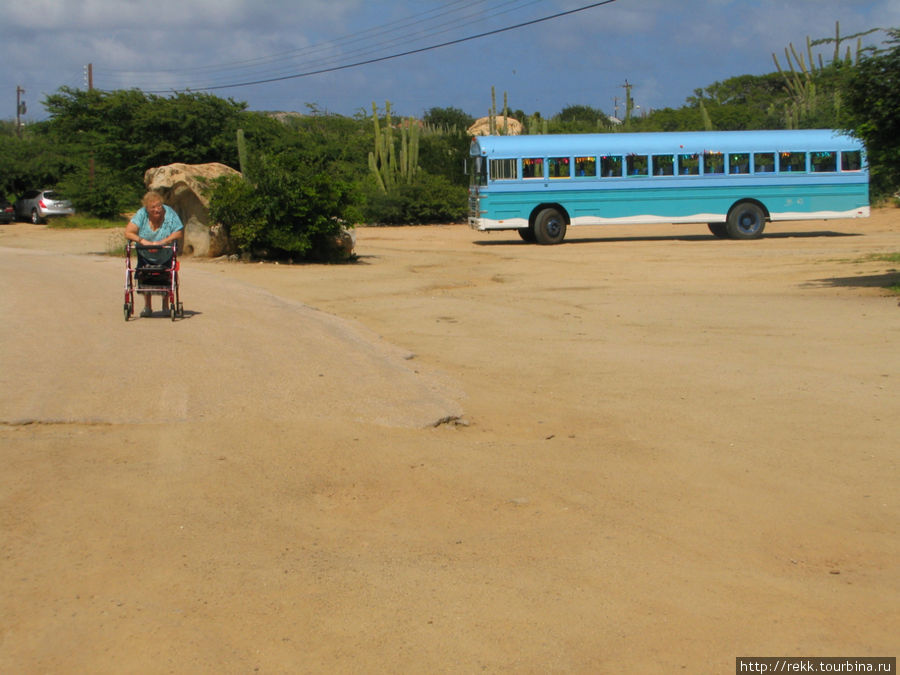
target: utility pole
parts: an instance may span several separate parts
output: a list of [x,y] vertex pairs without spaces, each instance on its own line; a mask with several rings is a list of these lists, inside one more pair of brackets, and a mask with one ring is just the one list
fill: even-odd
[[626,90],[625,111],[625,119],[626,123],[630,120],[634,107],[634,103],[633,99],[631,95],[631,90],[633,86],[626,80],[623,86]]
[[17,109],[16,120],[16,130],[17,136],[21,137],[21,125],[22,127],[21,117],[27,113],[27,107],[25,101],[21,98],[25,91],[21,86],[17,86],[16,90],[17,98],[16,111]]

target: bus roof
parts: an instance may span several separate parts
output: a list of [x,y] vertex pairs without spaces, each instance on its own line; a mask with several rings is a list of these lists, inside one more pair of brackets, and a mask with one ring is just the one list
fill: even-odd
[[809,130],[720,131],[534,135],[506,136],[479,136],[473,138],[470,150],[472,156],[518,157],[575,156],[583,154],[688,154],[709,152],[761,152],[847,150],[862,150],[860,141],[840,131],[826,129]]

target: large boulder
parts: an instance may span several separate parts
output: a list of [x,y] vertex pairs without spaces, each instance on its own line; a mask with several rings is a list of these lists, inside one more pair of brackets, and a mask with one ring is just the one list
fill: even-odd
[[231,246],[224,228],[221,224],[210,222],[209,211],[209,200],[205,193],[207,187],[213,179],[225,175],[239,175],[238,171],[221,163],[193,164],[176,163],[165,166],[148,169],[143,177],[148,190],[154,190],[163,195],[166,204],[172,207],[178,214],[185,226],[185,235],[183,245],[184,253],[199,256],[217,257],[231,252]]
[[[496,134],[504,134],[505,128],[505,135],[520,135],[523,130],[523,126],[520,121],[512,117],[505,117],[501,115],[494,116],[494,126]],[[490,135],[490,117],[483,117],[478,119],[469,127],[467,131],[470,136],[480,135],[481,136]]]

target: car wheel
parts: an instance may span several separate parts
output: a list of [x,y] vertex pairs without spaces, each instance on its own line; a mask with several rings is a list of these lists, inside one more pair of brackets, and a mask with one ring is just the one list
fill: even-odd
[[36,225],[41,223],[41,219],[37,209],[32,209],[31,214],[31,223]]

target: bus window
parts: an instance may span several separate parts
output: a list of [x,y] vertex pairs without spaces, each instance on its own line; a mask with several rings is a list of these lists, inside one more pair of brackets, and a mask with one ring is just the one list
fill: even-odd
[[543,158],[526,158],[522,160],[522,176],[524,179],[543,178]]
[[729,174],[749,174],[749,154],[745,153],[734,153],[729,155],[729,166],[728,170]]
[[648,176],[648,155],[632,155],[628,155],[626,159],[627,176]]
[[852,151],[841,151],[841,171],[860,171],[862,167],[861,155],[861,151],[856,150]]
[[703,171],[705,175],[724,174],[724,155],[720,152],[703,152]]
[[837,171],[837,152],[812,152],[810,155],[810,163],[812,172],[833,172]]
[[552,157],[548,159],[549,178],[570,178],[570,161],[568,157]]
[[670,176],[674,175],[674,155],[652,155],[653,169],[653,174],[657,176]]
[[596,177],[597,173],[597,163],[595,157],[576,157],[574,162],[575,170],[575,176],[580,177]]
[[517,159],[492,159],[490,162],[490,172],[492,180],[515,180],[517,177]]
[[601,159],[601,173],[602,177],[622,177],[622,158],[618,156],[603,156]]
[[790,172],[806,172],[806,154],[802,152],[780,152],[779,172],[783,173]]
[[754,173],[773,173],[775,170],[775,157],[774,153],[754,153]]
[[679,156],[678,162],[680,175],[699,175],[699,171],[700,163],[698,154],[683,154]]

